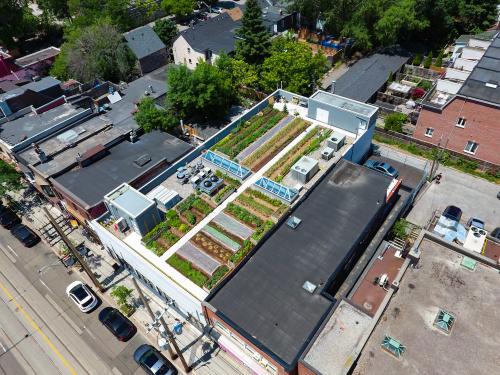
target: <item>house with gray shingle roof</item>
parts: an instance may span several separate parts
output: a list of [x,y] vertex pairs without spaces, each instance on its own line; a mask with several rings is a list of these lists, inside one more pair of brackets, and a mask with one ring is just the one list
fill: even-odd
[[161,40],[151,27],[147,25],[132,30],[123,34],[129,47],[137,58],[139,67],[143,75],[159,68],[167,63],[167,53],[165,44]]

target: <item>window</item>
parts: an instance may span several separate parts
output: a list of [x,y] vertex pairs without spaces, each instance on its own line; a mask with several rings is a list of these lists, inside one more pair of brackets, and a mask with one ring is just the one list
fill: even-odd
[[360,119],[359,122],[359,129],[362,130],[366,130],[367,128],[367,121],[362,119]]
[[433,128],[426,128],[425,135],[427,137],[428,137],[432,138],[434,130]]
[[188,60],[189,64],[192,64],[192,60],[190,59]]
[[191,50],[188,46],[187,51],[189,53],[191,53]]
[[464,128],[466,124],[466,119],[462,117],[459,117],[457,120],[456,126],[459,127]]
[[222,324],[218,321],[215,322],[216,328],[220,329],[223,332],[227,334],[231,334],[230,333],[229,329]]
[[49,185],[41,185],[41,188],[44,193],[48,196],[51,197],[55,197],[54,191],[52,189]]
[[464,149],[464,151],[468,153],[475,154],[479,145],[476,142],[472,141],[468,141]]

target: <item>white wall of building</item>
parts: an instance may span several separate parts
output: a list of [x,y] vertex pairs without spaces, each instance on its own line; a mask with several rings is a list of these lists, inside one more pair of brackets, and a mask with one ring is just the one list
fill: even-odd
[[[173,52],[174,60],[175,64],[180,65],[182,64],[187,66],[191,70],[195,69],[197,64],[200,60],[205,62],[205,55],[194,50],[188,43],[182,35],[177,38],[173,44]],[[213,62],[219,56],[213,53],[212,57]]]
[[454,63],[454,68],[456,69],[463,70],[472,71],[477,64],[478,62],[473,60],[469,60],[462,58],[457,58]]
[[492,41],[488,41],[472,38],[471,38],[468,43],[468,46],[471,47],[477,48],[486,49],[490,46],[491,42]]
[[461,57],[465,59],[474,60],[479,60],[484,55],[485,51],[486,50],[476,48],[466,47],[464,48],[463,48]]
[[179,312],[186,316],[191,315],[202,324],[206,324],[202,311],[201,304],[201,300],[197,298],[181,285],[157,268],[148,260],[144,258],[131,248],[124,242],[119,239],[96,221],[92,221],[90,224],[98,236],[104,246],[118,257],[126,262],[145,277],[161,291],[174,301]]

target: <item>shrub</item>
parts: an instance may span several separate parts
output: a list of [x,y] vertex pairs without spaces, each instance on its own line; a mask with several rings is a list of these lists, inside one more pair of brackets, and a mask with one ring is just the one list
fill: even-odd
[[433,56],[432,50],[426,57],[424,61],[424,68],[429,69],[432,64]]
[[417,54],[414,58],[412,64],[415,66],[420,66],[421,62],[422,62],[422,58],[421,54]]
[[183,233],[187,233],[190,229],[187,225],[183,223],[183,224],[180,225],[178,229]]
[[167,211],[166,215],[165,215],[167,219],[172,219],[178,217],[178,215],[176,211],[172,209],[168,210],[170,211]]
[[401,218],[395,223],[391,231],[392,235],[401,239],[405,240],[408,236],[407,229],[408,231],[408,224],[409,224],[405,219]]
[[167,231],[163,233],[161,237],[168,242],[170,246],[171,246],[177,242],[180,238],[171,232],[169,231]]
[[271,221],[269,220],[264,223],[264,224],[257,228],[257,230],[253,233],[252,237],[254,240],[259,241],[274,225],[275,224]]
[[196,217],[192,212],[188,211],[185,212],[185,217],[188,223],[192,225],[194,225],[196,222]]
[[241,186],[241,182],[238,180],[231,177],[227,174],[220,171],[221,170],[216,170],[215,173],[216,176],[224,180],[227,184],[235,187],[236,188],[240,186]]
[[227,195],[228,191],[233,190],[234,190],[234,187],[230,185],[226,185],[223,189],[219,190],[219,192],[215,195],[214,200],[217,204],[221,203],[222,199]]
[[157,225],[149,232],[143,237],[143,242],[147,244],[151,241],[156,239],[165,231],[169,229],[169,225],[165,220]]
[[391,71],[389,74],[388,78],[387,82],[388,80],[388,84],[389,83],[394,81],[394,73]]
[[174,253],[167,261],[167,263],[178,271],[192,281],[197,285],[201,287],[207,282],[208,278],[203,273],[192,267],[191,263],[182,259]]
[[177,211],[180,213],[182,213],[188,210],[192,207],[193,203],[197,198],[195,194],[192,194],[178,204],[177,207]]
[[390,130],[398,132],[402,132],[403,128],[403,124],[407,121],[407,117],[405,114],[399,113],[391,113],[385,117],[384,123],[384,127],[386,130]]
[[229,203],[226,209],[226,210],[240,220],[245,223],[247,223],[255,227],[259,227],[264,223],[261,219],[244,208],[237,205],[233,203]]
[[125,315],[129,316],[133,311],[133,307],[130,303],[130,299],[132,295],[133,290],[122,285],[113,287],[111,292],[111,296],[115,298],[120,309]]
[[421,80],[418,85],[418,87],[419,87],[425,90],[425,91],[429,91],[432,87],[432,83],[430,81],[426,80]]
[[193,201],[192,206],[193,207],[205,215],[209,214],[212,210],[212,207],[206,202],[202,199],[201,198],[197,198]]
[[434,64],[434,66],[438,67],[442,67],[442,62],[444,51],[442,50],[441,49],[438,55]]
[[272,198],[265,194],[257,190],[249,189],[248,188],[245,192],[270,204],[276,207],[280,207],[284,205],[283,204],[279,199]]
[[412,93],[412,98],[417,99],[421,98],[425,95],[426,91],[422,88],[418,87],[414,89]]
[[234,263],[235,264],[239,263],[251,250],[253,246],[252,242],[249,240],[245,240],[240,250],[239,250],[230,257],[230,261]]
[[216,270],[212,276],[205,285],[209,290],[213,288],[224,276],[228,273],[229,269],[227,266],[223,265]]

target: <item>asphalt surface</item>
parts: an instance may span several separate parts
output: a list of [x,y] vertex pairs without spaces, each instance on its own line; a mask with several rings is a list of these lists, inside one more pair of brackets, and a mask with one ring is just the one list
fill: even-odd
[[98,312],[108,304],[104,301],[93,311],[87,314],[80,312],[76,305],[65,295],[65,286],[78,279],[78,271],[70,275],[62,265],[57,263],[57,257],[46,244],[40,243],[32,248],[26,248],[15,239],[7,230],[0,228],[0,374],[35,374],[39,375],[66,374],[115,374],[145,374],[133,360],[133,353],[136,348],[147,341],[139,332],[127,343],[119,342],[98,320]]

